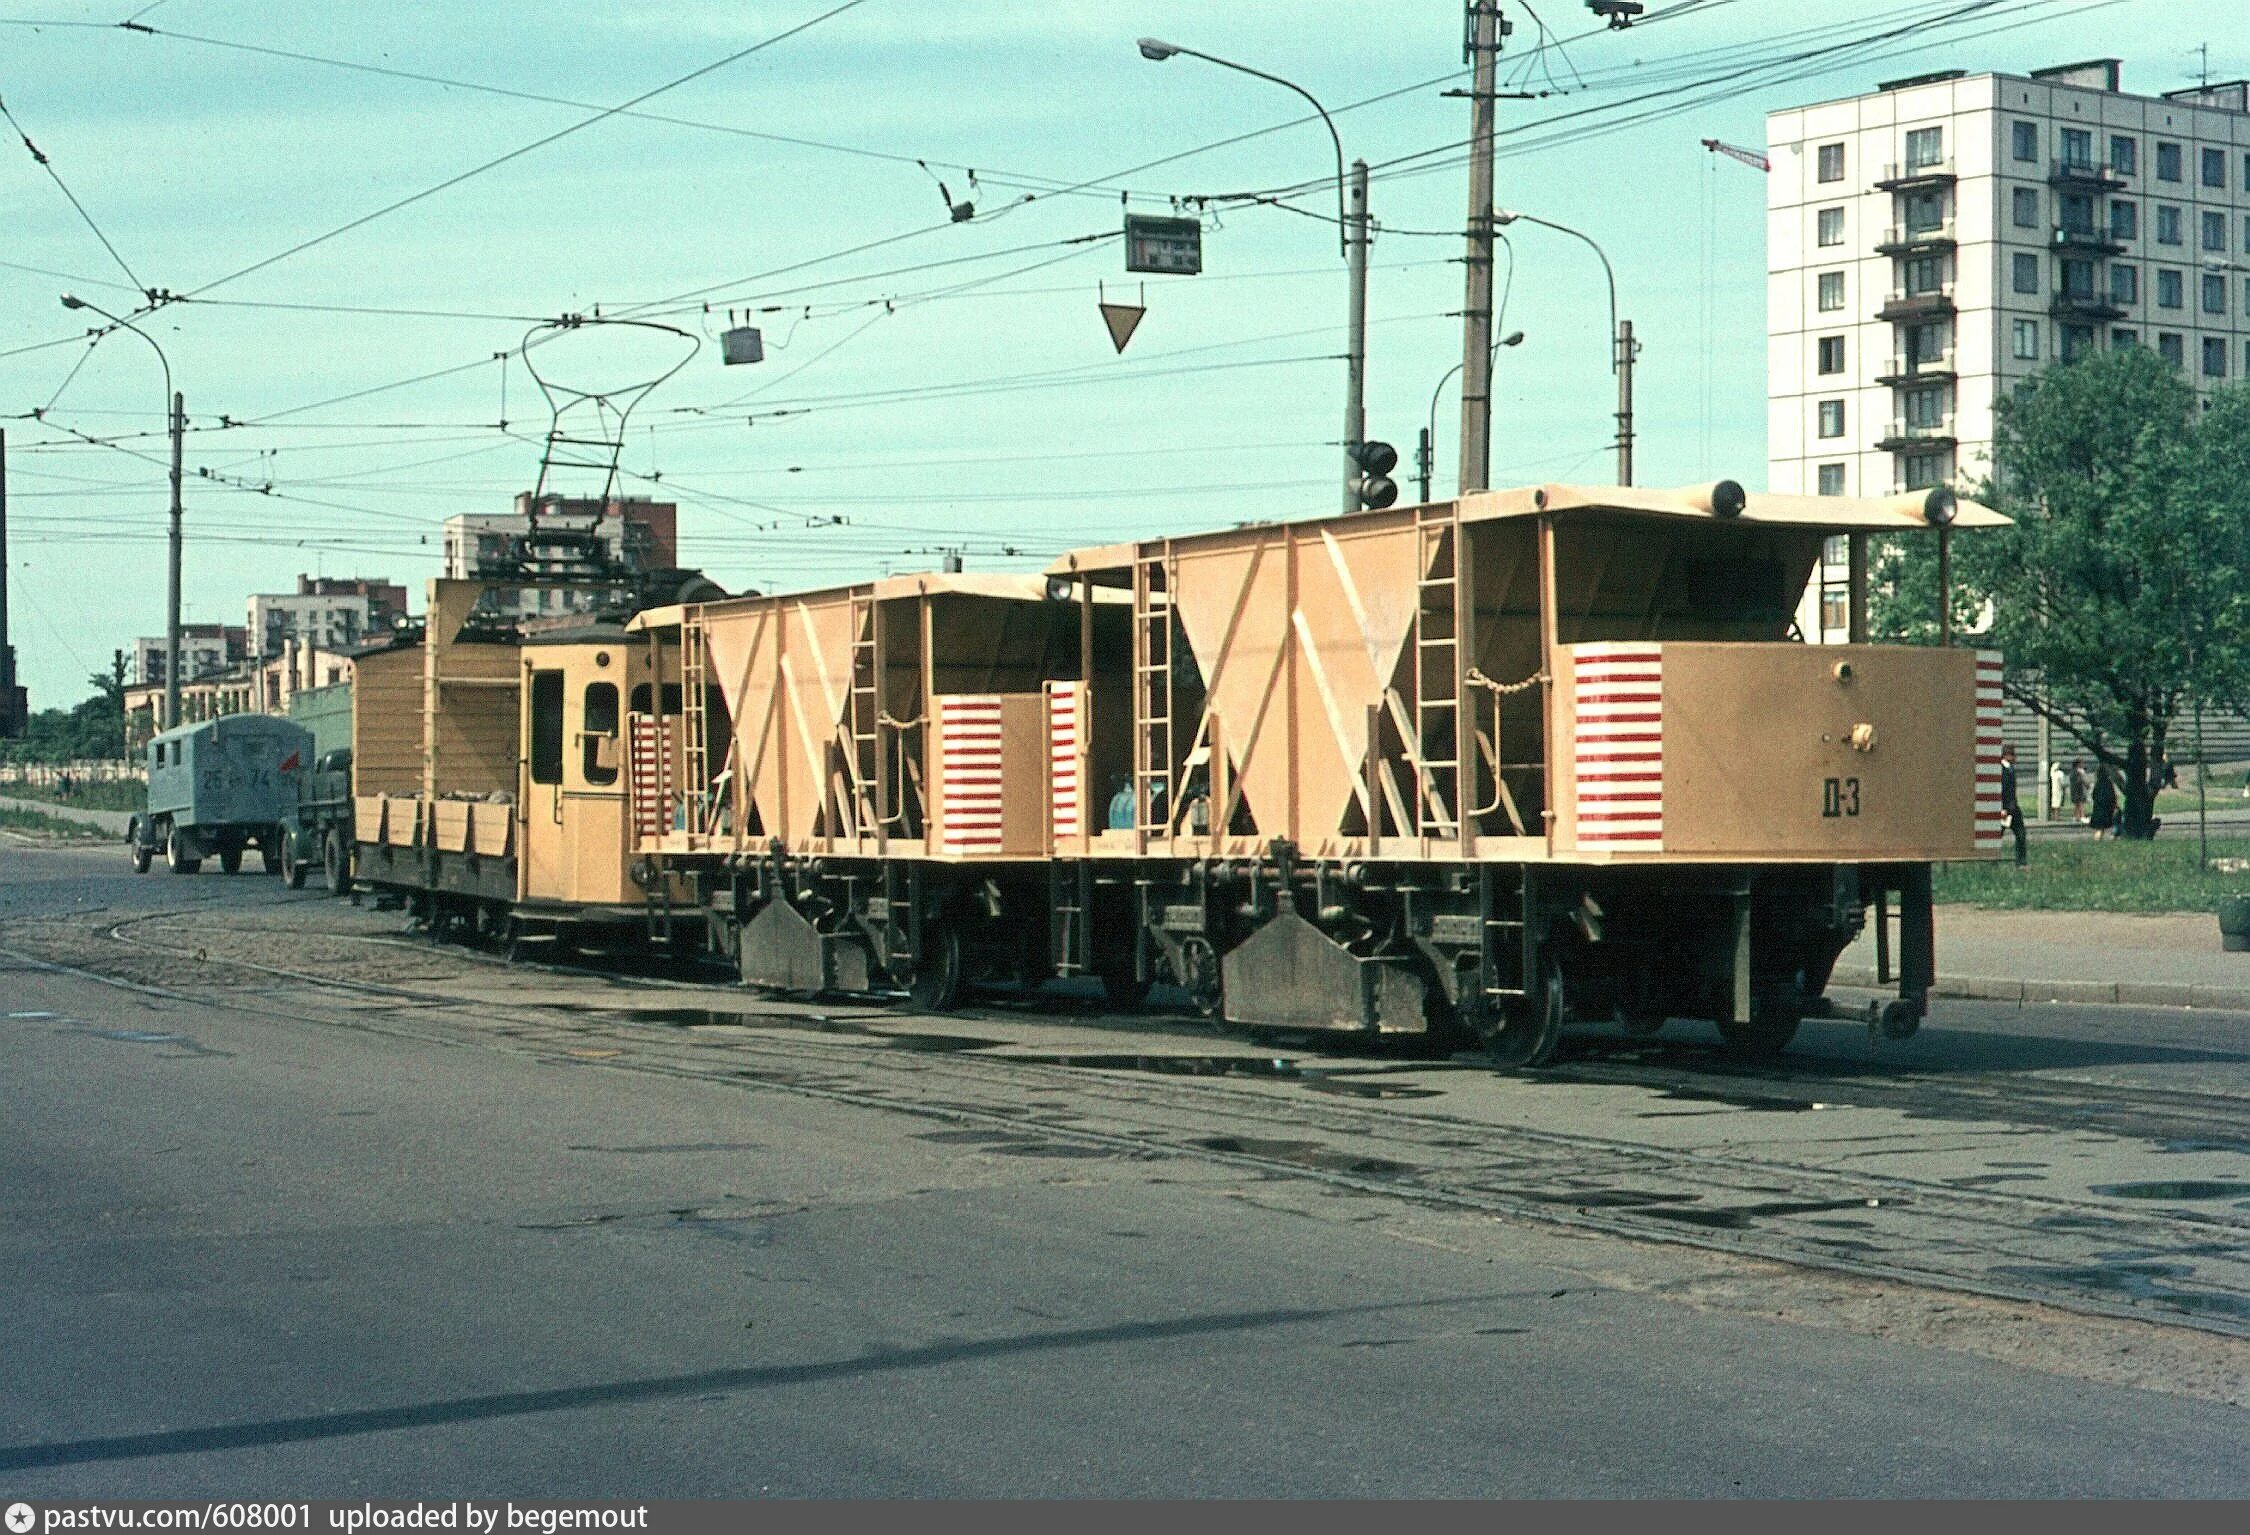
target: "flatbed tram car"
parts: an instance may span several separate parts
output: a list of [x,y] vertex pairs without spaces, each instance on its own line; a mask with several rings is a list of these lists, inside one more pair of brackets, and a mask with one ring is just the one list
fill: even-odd
[[1882,1018],[1900,1036],[1920,1022],[1933,972],[1930,863],[1998,854],[1998,657],[1966,649],[1802,644],[1791,615],[1826,538],[1995,526],[2005,519],[1944,492],[1887,499],[1752,495],[1723,482],[1685,491],[1540,486],[1421,506],[1078,551],[1035,578],[965,575],[898,577],[829,591],[653,609],[635,617],[650,685],[626,714],[626,847],[650,910],[701,912],[748,982],[786,988],[906,987],[922,1005],[947,1006],[967,979],[1086,974],[1128,1000],[1161,980],[1244,1026],[1382,1034],[1464,1028],[1511,1064],[1546,1060],[1570,1018],[1618,1019],[1636,1030],[1702,1017],[1748,1053],[1785,1046],[1874,901],[1900,906],[1900,994]]

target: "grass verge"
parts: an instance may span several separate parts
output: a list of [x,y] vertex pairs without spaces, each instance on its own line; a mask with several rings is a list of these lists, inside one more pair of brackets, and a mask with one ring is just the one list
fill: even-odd
[[78,841],[114,841],[113,835],[87,823],[47,814],[42,811],[0,805],[0,829],[4,829]]
[[[2201,873],[2197,867],[2197,841],[2190,827],[2186,836],[2166,834],[2150,842],[2094,841],[2090,839],[2032,840],[2030,866],[2019,871],[2008,858],[1996,863],[1941,864],[1935,872],[1934,893],[1938,902],[1998,908],[2162,913],[2211,911],[2222,895],[2250,892],[2250,874]],[[2250,858],[2250,839],[2213,837],[2209,847],[2213,858]]]
[[146,807],[146,785],[138,780],[83,782],[75,786],[67,801],[50,785],[14,782],[0,782],[0,797],[69,804],[80,808],[134,812]]

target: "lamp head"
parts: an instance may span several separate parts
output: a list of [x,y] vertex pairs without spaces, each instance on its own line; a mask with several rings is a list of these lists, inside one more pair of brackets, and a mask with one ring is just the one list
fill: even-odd
[[70,310],[77,310],[86,307],[85,302],[74,295],[69,293],[65,293],[60,296],[60,301],[63,307]]
[[1163,61],[1183,51],[1180,47],[1153,37],[1143,37],[1138,40],[1138,50],[1144,58],[1153,61]]
[[1923,508],[1925,521],[1928,525],[1942,529],[1951,525],[1958,514],[1958,499],[1951,490],[1941,486],[1932,489],[1925,498]]
[[1524,331],[1516,330],[1509,333],[1500,340],[1498,344],[1503,347],[1512,347],[1520,345],[1525,339]]
[[1496,226],[1505,226],[1517,221],[1522,215],[1516,211],[1505,209],[1495,209],[1492,216]]

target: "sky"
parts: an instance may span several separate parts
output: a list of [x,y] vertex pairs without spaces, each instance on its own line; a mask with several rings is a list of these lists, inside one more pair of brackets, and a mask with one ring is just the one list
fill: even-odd
[[[10,633],[35,708],[68,705],[114,649],[163,630],[164,373],[142,340],[65,310],[63,292],[136,320],[186,395],[185,617],[240,624],[250,592],[290,590],[299,574],[385,576],[420,592],[456,512],[506,511],[537,480],[552,419],[540,382],[627,400],[619,492],[678,501],[683,559],[731,589],[784,590],[936,565],[957,548],[971,569],[1032,568],[1080,545],[1327,512],[1338,503],[1346,270],[1337,250],[1333,148],[1298,96],[1274,84],[1188,57],[1143,59],[1134,40],[1149,34],[1288,78],[1331,111],[1347,157],[1368,160],[1377,230],[1370,253],[1368,435],[1397,444],[1407,496],[1434,393],[1461,355],[1466,87],[1458,0],[0,0],[0,97],[44,167],[10,133],[0,142],[0,425],[8,444]],[[1762,147],[1766,112],[1938,68],[2022,70],[2094,56],[2123,56],[2129,90],[2250,75],[2239,0],[1653,0],[1622,32],[1600,29],[1577,0],[1505,1],[1498,203],[1584,231],[1606,254],[1641,343],[1636,477],[1649,484],[1764,480],[1764,186],[1757,170],[1706,153],[1703,137]],[[1614,475],[1609,313],[1601,265],[1584,243],[1522,222],[1507,230],[1492,484],[1607,480]],[[1193,214],[1203,222],[1203,275],[1129,276],[1118,237],[1124,212]],[[1437,396],[1435,496],[1453,492],[1459,405],[1450,385]],[[1147,314],[1122,356],[1112,348],[1098,305],[1145,302]],[[761,328],[762,363],[727,366],[718,335],[737,322]],[[600,490],[602,475],[555,470],[549,488]],[[148,290],[186,296],[135,318]]]

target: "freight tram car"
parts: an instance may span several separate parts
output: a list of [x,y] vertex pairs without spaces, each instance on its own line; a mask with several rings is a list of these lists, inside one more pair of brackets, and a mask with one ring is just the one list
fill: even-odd
[[606,664],[525,650],[523,801],[563,900],[626,904],[617,851],[659,932],[697,916],[750,983],[798,989],[899,987],[936,1009],[980,977],[1093,976],[1127,1000],[1164,981],[1237,1025],[1378,1034],[1463,1030],[1511,1065],[1545,1061],[1574,1016],[1651,1030],[1672,1018],[1707,1018],[1746,1053],[1785,1046],[1874,903],[1900,905],[1900,996],[1881,1015],[1888,1033],[1913,1032],[1934,974],[1930,864],[1998,854],[1998,657],[1966,649],[1802,644],[1790,616],[1828,537],[1935,533],[2005,521],[1944,491],[1882,500],[1749,494],[1726,482],[1686,491],[1552,486],[1468,495],[1457,501],[1079,551],[1036,578],[959,574],[894,577],[826,591],[645,609]]

